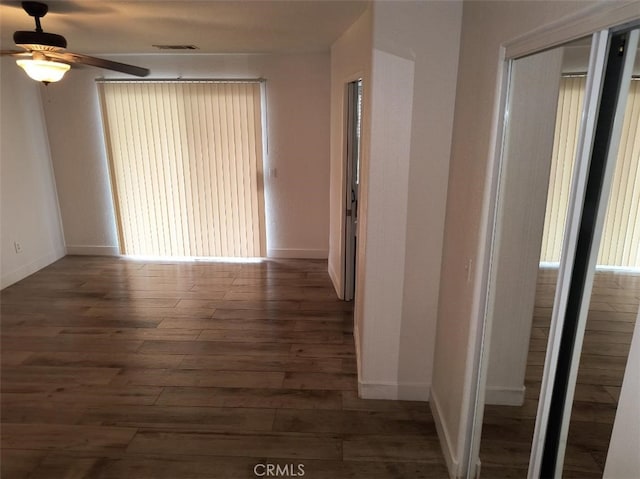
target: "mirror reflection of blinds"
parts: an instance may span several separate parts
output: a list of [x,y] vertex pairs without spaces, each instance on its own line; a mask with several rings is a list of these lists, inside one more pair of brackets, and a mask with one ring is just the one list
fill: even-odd
[[265,255],[265,231],[262,157],[261,90],[259,82],[147,82],[99,82],[113,193],[122,253],[132,255],[186,257],[256,257]]
[[[631,83],[614,177],[597,264],[602,266],[640,269],[640,78],[634,77]],[[581,74],[567,74],[561,80],[556,122],[553,153],[540,261],[546,263],[559,263],[562,241],[574,162],[586,77]]]

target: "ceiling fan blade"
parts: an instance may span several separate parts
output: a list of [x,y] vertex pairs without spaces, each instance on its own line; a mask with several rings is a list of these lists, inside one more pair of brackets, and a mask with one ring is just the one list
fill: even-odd
[[67,52],[46,52],[46,56],[54,59],[58,59],[70,63],[77,63],[120,72],[136,76],[143,77],[147,76],[150,72],[149,69],[103,59],[80,54]]
[[30,52],[27,52],[23,50],[0,50],[0,56],[11,56],[20,58],[21,57],[27,58],[32,56]]

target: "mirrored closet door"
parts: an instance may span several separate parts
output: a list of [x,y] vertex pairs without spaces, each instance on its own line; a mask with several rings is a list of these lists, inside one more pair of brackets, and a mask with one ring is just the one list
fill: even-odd
[[640,120],[640,81],[634,79],[638,31],[629,29],[615,33],[601,32],[549,50],[510,61],[497,210],[492,255],[481,384],[484,388],[484,413],[479,451],[481,478],[604,477],[618,402],[625,377],[634,373],[627,364],[640,298]]

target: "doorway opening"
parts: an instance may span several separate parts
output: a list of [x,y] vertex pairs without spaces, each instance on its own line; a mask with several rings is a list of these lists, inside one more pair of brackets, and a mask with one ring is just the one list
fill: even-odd
[[356,283],[356,263],[358,228],[358,210],[360,175],[361,143],[362,109],[362,78],[347,84],[347,113],[346,132],[347,146],[345,184],[345,262],[344,267],[345,279],[344,301],[350,301],[354,299]]

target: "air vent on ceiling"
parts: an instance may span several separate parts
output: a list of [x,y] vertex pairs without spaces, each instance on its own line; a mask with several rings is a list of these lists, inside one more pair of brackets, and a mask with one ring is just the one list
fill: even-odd
[[197,50],[198,48],[197,46],[193,45],[170,45],[154,44],[152,46],[161,50]]

